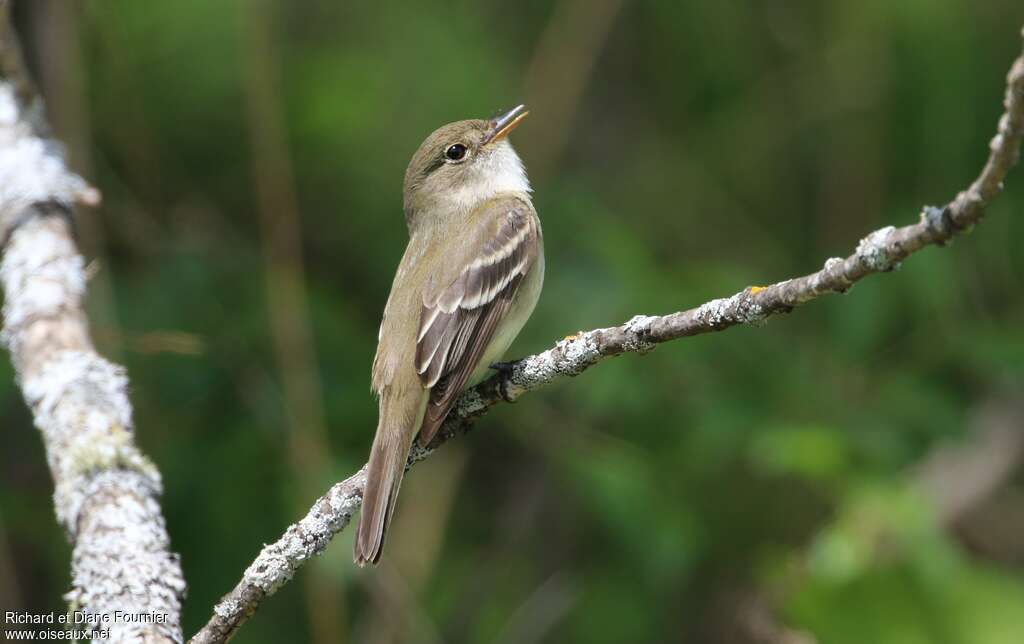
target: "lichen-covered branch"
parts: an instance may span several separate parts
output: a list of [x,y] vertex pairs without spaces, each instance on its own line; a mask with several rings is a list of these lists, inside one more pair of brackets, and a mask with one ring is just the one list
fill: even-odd
[[20,55],[5,6],[0,6],[0,241],[3,245],[0,278],[4,293],[2,340],[10,352],[19,384],[42,437],[55,487],[54,502],[57,517],[72,544],[71,589],[66,596],[71,610],[87,612],[105,621],[95,622],[98,629],[108,629],[112,642],[181,642],[180,609],[185,584],[177,557],[169,551],[169,540],[158,502],[162,484],[157,469],[135,446],[125,370],[101,358],[93,348],[82,304],[86,283],[85,264],[73,241],[70,216],[73,202],[97,203],[100,195],[66,167],[58,145],[46,137],[41,105],[22,70]]
[[[751,286],[729,297],[715,300],[691,309],[660,316],[636,316],[622,325],[579,333],[561,341],[547,351],[516,361],[506,376],[494,377],[463,394],[429,447],[412,449],[410,465],[420,460],[449,439],[470,429],[475,420],[503,400],[512,401],[561,377],[578,375],[604,358],[630,352],[644,354],[663,342],[763,320],[830,293],[843,293],[866,276],[895,269],[903,259],[929,245],[941,245],[981,221],[986,206],[1001,191],[1003,179],[1019,159],[1024,127],[1024,54],[1014,62],[1009,73],[1002,117],[990,146],[990,155],[979,177],[945,207],[924,207],[918,223],[898,228],[890,226],[874,231],[861,240],[850,257],[828,259],[820,271],[763,287]],[[190,640],[195,644],[209,644],[227,641],[257,608],[261,601],[281,587],[308,559],[323,552],[330,540],[346,527],[361,501],[365,476],[362,470],[331,488],[299,523],[292,525],[278,541],[264,547],[236,587],[217,604],[207,625]]]

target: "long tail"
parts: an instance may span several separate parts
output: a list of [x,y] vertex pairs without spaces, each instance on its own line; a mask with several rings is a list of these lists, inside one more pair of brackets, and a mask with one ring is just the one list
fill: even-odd
[[[389,525],[405,470],[411,443],[419,428],[423,414],[423,404],[418,405],[419,413],[404,413],[403,409],[394,409],[391,401],[382,398],[378,426],[367,468],[367,477],[363,497],[362,508],[354,548],[354,562],[361,566],[371,563],[376,565],[381,555],[386,533]],[[409,407],[409,400],[393,400],[398,407]]]

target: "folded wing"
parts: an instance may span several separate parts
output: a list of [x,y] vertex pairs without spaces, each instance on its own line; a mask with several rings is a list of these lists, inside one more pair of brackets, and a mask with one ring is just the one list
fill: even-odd
[[427,444],[443,421],[456,397],[461,392],[489,346],[499,325],[511,307],[520,284],[537,259],[540,235],[531,205],[515,197],[487,202],[470,219],[483,229],[474,250],[454,281],[424,293],[416,346],[415,366],[424,387],[432,389],[419,437],[421,445]]

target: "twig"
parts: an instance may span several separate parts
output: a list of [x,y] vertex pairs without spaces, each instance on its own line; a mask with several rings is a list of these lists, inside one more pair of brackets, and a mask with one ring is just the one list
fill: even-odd
[[1017,397],[991,399],[974,412],[966,439],[956,444],[943,444],[931,450],[916,469],[915,482],[922,494],[932,501],[939,523],[951,527],[988,499],[1013,476],[1024,460],[1024,401]]
[[[475,420],[504,399],[510,402],[561,377],[578,375],[603,359],[625,353],[646,353],[662,342],[757,322],[827,294],[846,292],[856,282],[869,275],[896,269],[901,261],[928,245],[942,245],[979,222],[987,205],[1001,191],[1003,179],[1019,157],[1024,128],[1024,55],[1014,62],[1007,78],[1005,109],[990,145],[990,157],[978,178],[945,207],[924,207],[918,223],[898,228],[888,226],[868,234],[848,258],[830,258],[818,272],[763,287],[749,287],[727,298],[714,300],[688,310],[661,316],[636,316],[623,325],[579,333],[561,341],[549,350],[516,362],[504,383],[495,377],[462,394],[435,440],[425,449],[415,448],[410,456],[410,466],[453,437],[468,432]],[[331,488],[298,523],[291,525],[279,540],[264,547],[236,587],[215,606],[212,618],[190,641],[196,644],[224,643],[252,615],[264,598],[280,589],[308,559],[323,552],[330,540],[346,527],[360,504],[366,476],[363,469]]]
[[[280,54],[275,29],[281,24],[272,2],[249,2],[242,8],[246,48],[245,90],[248,133],[252,148],[253,189],[257,198],[265,281],[265,298],[273,349],[281,384],[287,450],[291,465],[291,477],[297,482],[293,509],[298,513],[323,487],[319,474],[329,470],[327,431],[303,261],[300,207],[295,193],[294,172],[288,145],[281,86]],[[343,585],[323,567],[316,567],[304,577],[304,597],[312,641],[342,644],[347,633]]]
[[42,437],[55,487],[54,502],[57,517],[72,544],[71,589],[66,596],[72,610],[86,612],[103,619],[95,628],[109,631],[110,642],[181,642],[180,611],[185,584],[177,557],[169,551],[169,539],[158,501],[162,486],[157,468],[136,448],[124,369],[101,358],[93,347],[82,305],[86,281],[85,263],[73,240],[70,217],[72,203],[97,204],[100,194],[67,169],[57,144],[46,137],[41,105],[25,75],[5,4],[0,6],[0,239],[4,245],[0,276],[4,292],[2,341],[9,349],[20,387]]

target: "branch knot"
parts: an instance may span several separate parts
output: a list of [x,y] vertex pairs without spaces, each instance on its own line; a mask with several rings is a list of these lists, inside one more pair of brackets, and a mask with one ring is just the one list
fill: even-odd
[[623,346],[623,350],[642,354],[653,350],[657,344],[650,339],[651,333],[651,324],[658,320],[657,316],[636,315],[624,324],[624,329],[626,336]]
[[890,239],[896,230],[894,226],[887,226],[869,234],[860,241],[856,250],[856,255],[864,265],[872,271],[883,272],[890,271],[898,267],[899,263],[890,252]]

